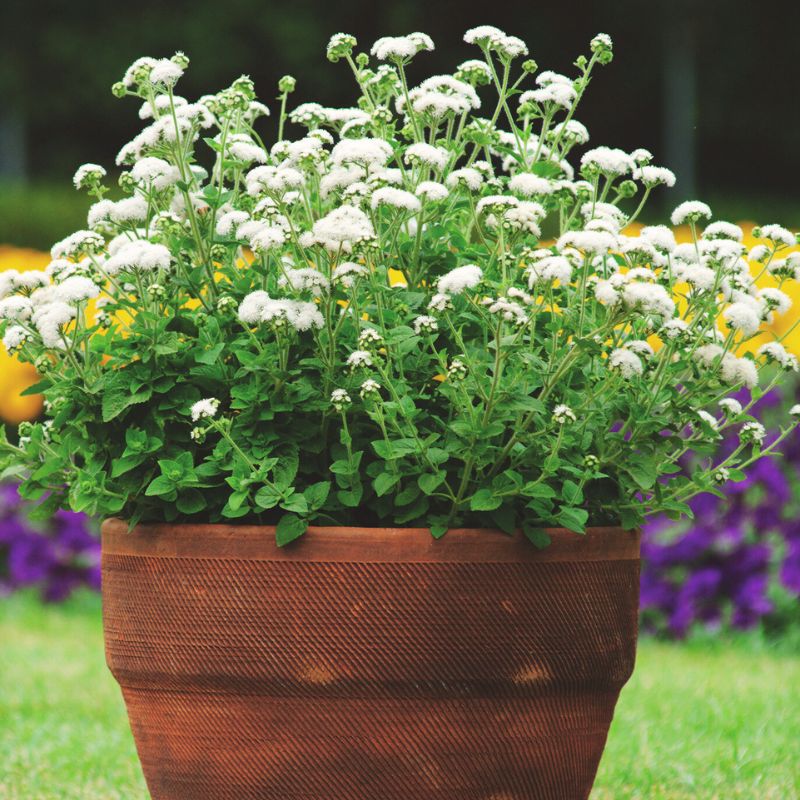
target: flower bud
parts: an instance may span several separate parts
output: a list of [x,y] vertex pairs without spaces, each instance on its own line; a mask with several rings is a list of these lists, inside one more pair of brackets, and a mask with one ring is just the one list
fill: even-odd
[[278,85],[279,91],[284,94],[288,94],[294,92],[296,87],[296,79],[289,75],[285,75],[279,80]]
[[327,47],[327,59],[333,63],[336,63],[342,58],[350,56],[357,43],[356,38],[350,34],[338,33],[332,36]]
[[123,98],[129,93],[125,85],[120,81],[114,83],[111,88],[111,91],[114,96],[118,98]]

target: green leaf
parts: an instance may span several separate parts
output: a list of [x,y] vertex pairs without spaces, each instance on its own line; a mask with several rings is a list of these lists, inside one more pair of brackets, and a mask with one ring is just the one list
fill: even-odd
[[220,342],[209,349],[199,354],[195,358],[196,362],[202,364],[210,365],[214,364],[225,347],[225,342]]
[[132,393],[125,389],[110,389],[103,395],[102,404],[102,416],[103,422],[109,422],[117,417],[124,411],[132,405],[147,402],[152,397],[152,389],[148,387]]
[[330,490],[332,484],[328,481],[323,481],[311,485],[305,489],[303,493],[306,499],[310,511],[316,511],[323,507],[328,497]]
[[350,488],[349,490],[341,490],[337,492],[337,498],[344,506],[356,508],[360,505],[363,495],[363,486],[359,483]]
[[445,523],[432,523],[429,527],[430,532],[434,539],[438,539],[442,538],[446,534],[448,530],[448,525]]
[[527,539],[538,549],[542,549],[550,545],[551,541],[551,538],[544,529],[526,525],[522,528]]
[[658,473],[655,462],[642,459],[635,460],[631,459],[624,463],[623,467],[631,476],[640,488],[645,489],[649,489],[653,486],[657,479]]
[[148,486],[145,492],[145,496],[167,496],[175,493],[175,486],[174,482],[165,476],[162,475],[155,478]]
[[387,472],[383,472],[376,477],[373,482],[373,487],[376,493],[379,497],[383,496],[396,486],[399,481],[399,475]]
[[308,526],[305,520],[293,514],[286,514],[280,519],[276,528],[276,542],[279,547],[283,547],[303,535],[306,531]]
[[258,508],[266,510],[277,506],[281,499],[281,494],[271,485],[267,485],[260,488],[256,493],[254,497],[254,502]]
[[285,510],[295,512],[302,515],[308,514],[309,509],[307,500],[304,495],[300,493],[297,493],[292,495],[281,503],[281,507]]
[[204,495],[200,490],[194,489],[190,489],[179,493],[176,505],[177,510],[183,514],[195,514],[205,509],[207,504]]
[[446,474],[443,470],[435,473],[427,473],[420,475],[417,482],[421,490],[427,495],[431,495],[442,483],[446,479]]
[[502,503],[502,498],[494,496],[491,489],[482,488],[477,491],[470,500],[470,508],[474,511],[492,511],[498,508]]
[[581,534],[585,533],[585,528],[588,517],[588,513],[585,509],[577,508],[562,507],[556,519],[560,525],[573,531]]
[[134,455],[112,460],[112,465],[111,476],[114,478],[118,477],[138,467],[145,459],[145,455]]

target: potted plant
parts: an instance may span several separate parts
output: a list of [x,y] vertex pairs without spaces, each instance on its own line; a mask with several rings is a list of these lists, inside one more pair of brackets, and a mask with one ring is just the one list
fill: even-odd
[[[124,199],[107,199],[103,167],[86,163],[74,183],[94,197],[86,227],[55,245],[46,271],[3,274],[0,307],[5,345],[44,376],[32,390],[46,395],[47,421],[26,427],[18,445],[3,444],[26,497],[41,499],[44,514],[62,507],[104,516],[103,592],[107,660],[122,688],[148,786],[157,800],[184,798],[587,798],[619,692],[633,669],[637,621],[639,524],[651,511],[681,516],[690,497],[741,477],[748,464],[774,451],[796,420],[772,438],[730,394],[747,386],[753,399],[798,363],[765,328],[791,304],[781,287],[800,271],[793,233],[775,224],[756,231],[763,243],[745,254],[740,230],[694,200],[677,206],[671,222],[688,227],[690,241],[679,245],[666,226],[632,227],[654,188],[675,181],[645,150],[585,149],[589,134],[573,115],[595,68],[613,57],[610,37],[599,34],[571,77],[537,69],[521,40],[485,25],[465,34],[480,56],[410,88],[405,67],[434,43],[424,34],[382,38],[357,56],[353,36],[334,35],[327,56],[351,68],[360,92],[356,106],[339,110],[307,102],[286,113],[294,79],[281,78],[276,143],[268,148],[258,132],[267,111],[244,76],[223,91],[191,103],[174,92],[188,58],[138,59],[113,93],[138,98],[146,128],[118,153]],[[716,448],[731,429],[739,442],[723,459]],[[691,474],[680,472],[681,455],[695,453]]]

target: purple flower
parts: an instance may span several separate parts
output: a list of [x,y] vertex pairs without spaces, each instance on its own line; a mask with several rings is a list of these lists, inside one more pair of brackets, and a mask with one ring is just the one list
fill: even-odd
[[53,602],[65,599],[77,588],[84,586],[97,590],[100,585],[100,544],[94,528],[85,515],[58,511],[46,526],[34,526],[25,515],[25,505],[13,486],[1,485],[0,490],[0,595],[25,587],[36,587],[45,601]]
[[[724,499],[710,494],[698,495],[689,503],[695,520],[678,526],[666,518],[653,519],[643,531],[641,595],[643,629],[682,638],[695,624],[714,629],[726,623],[737,628],[752,628],[774,612],[770,588],[778,583],[792,596],[800,599],[800,508],[792,506],[793,498],[798,496],[798,478],[800,474],[800,434],[796,433],[783,442],[783,459],[764,458],[751,467],[744,481],[726,485]],[[773,390],[754,405],[753,414],[781,413],[788,399]],[[722,443],[723,457],[735,449],[737,438],[734,433]],[[749,392],[743,391],[737,397],[744,405],[749,401]]]

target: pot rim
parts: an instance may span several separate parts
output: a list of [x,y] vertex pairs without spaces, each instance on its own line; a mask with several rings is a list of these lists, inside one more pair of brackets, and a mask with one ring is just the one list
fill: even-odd
[[452,528],[441,539],[434,539],[427,528],[350,527],[342,526],[310,526],[304,536],[280,548],[275,541],[275,526],[257,525],[178,523],[141,523],[129,532],[127,522],[117,518],[104,520],[101,527],[103,555],[184,558],[236,559],[278,561],[408,563],[472,562],[493,563],[638,560],[640,555],[640,530],[625,531],[619,527],[590,527],[581,535],[564,528],[546,528],[552,544],[541,550],[532,545],[520,531],[510,535],[496,529]]

